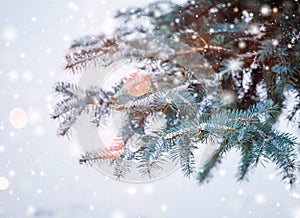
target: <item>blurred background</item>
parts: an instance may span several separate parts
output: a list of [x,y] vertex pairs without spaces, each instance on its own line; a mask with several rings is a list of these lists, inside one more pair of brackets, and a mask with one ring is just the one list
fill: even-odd
[[[271,217],[300,218],[300,184],[291,189],[281,182],[274,165],[261,166],[251,174],[249,182],[237,182],[235,175],[239,159],[238,152],[232,152],[227,155],[222,164],[214,172],[214,176],[210,183],[201,186],[193,179],[184,179],[179,170],[168,177],[151,183],[141,184],[122,183],[108,178],[94,169],[79,165],[80,150],[74,141],[57,137],[56,130],[58,123],[50,119],[51,108],[57,101],[52,89],[55,82],[65,80],[76,80],[76,76],[63,72],[64,56],[72,40],[86,34],[110,33],[115,22],[112,17],[115,10],[131,6],[146,5],[154,1],[148,0],[131,1],[103,0],[74,1],[64,0],[29,0],[25,1],[11,0],[0,2],[0,198],[0,218],[42,217],[65,218],[101,217],[110,218],[162,218],[187,217],[191,218],[208,217],[216,218]],[[181,0],[177,3],[185,2]]]

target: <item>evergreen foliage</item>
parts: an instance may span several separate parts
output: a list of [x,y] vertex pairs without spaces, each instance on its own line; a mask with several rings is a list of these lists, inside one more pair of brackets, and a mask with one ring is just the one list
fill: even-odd
[[[240,150],[241,158],[238,169],[238,180],[247,179],[248,172],[259,164],[268,161],[275,163],[285,181],[294,185],[299,168],[299,140],[287,132],[280,132],[273,127],[281,115],[300,128],[300,25],[299,4],[295,1],[238,1],[196,0],[180,5],[167,1],[162,1],[151,4],[144,8],[134,8],[117,12],[115,17],[122,24],[116,28],[113,35],[87,36],[73,42],[67,55],[65,69],[74,73],[82,73],[91,65],[106,67],[121,59],[127,59],[125,63],[138,62],[141,71],[150,72],[151,89],[140,96],[131,96],[123,90],[126,83],[122,77],[109,92],[99,87],[91,87],[84,90],[74,84],[63,82],[56,83],[54,89],[63,99],[57,103],[52,117],[60,121],[58,135],[67,135],[79,116],[84,113],[91,114],[93,123],[97,126],[102,125],[112,111],[121,111],[127,114],[121,134],[124,144],[124,149],[119,155],[113,155],[110,150],[91,150],[82,155],[80,162],[89,164],[107,162],[115,164],[114,175],[118,178],[123,178],[130,171],[131,161],[138,161],[140,174],[151,179],[153,171],[160,170],[167,154],[171,154],[171,160],[179,164],[185,177],[196,174],[199,182],[207,181],[212,174],[212,170],[231,149]],[[195,163],[195,151],[201,143],[218,143],[218,147],[199,171]],[[133,145],[136,149],[130,149]]]

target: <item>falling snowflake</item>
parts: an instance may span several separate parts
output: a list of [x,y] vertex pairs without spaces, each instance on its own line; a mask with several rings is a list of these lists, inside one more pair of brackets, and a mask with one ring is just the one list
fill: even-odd
[[263,5],[260,10],[261,14],[264,16],[268,16],[270,14],[271,10],[269,6],[267,5]]
[[244,62],[238,59],[228,59],[230,60],[225,60],[221,65],[220,71],[221,75],[224,75],[228,77],[231,74],[233,74],[237,72],[242,71],[243,68],[242,67],[244,64]]

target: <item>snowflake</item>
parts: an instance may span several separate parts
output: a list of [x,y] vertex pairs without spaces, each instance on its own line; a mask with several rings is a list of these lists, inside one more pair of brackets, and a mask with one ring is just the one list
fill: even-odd
[[257,24],[253,24],[251,25],[250,25],[249,29],[249,33],[256,36],[258,38],[260,38],[265,35],[266,27],[264,25],[260,26],[256,25]]
[[242,19],[247,23],[249,23],[253,18],[253,13],[249,13],[245,10],[243,10],[242,13]]
[[268,16],[270,14],[271,10],[269,6],[267,5],[263,5],[260,10],[260,13],[264,16]]
[[228,60],[226,60],[221,64],[220,73],[223,75],[225,75],[229,76],[229,75],[237,72],[242,71],[242,67],[244,64],[244,62],[238,59],[232,59]]

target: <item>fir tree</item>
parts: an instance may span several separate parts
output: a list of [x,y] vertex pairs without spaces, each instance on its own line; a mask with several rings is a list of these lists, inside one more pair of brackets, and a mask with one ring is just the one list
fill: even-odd
[[[241,158],[237,179],[244,180],[249,172],[260,163],[268,160],[274,162],[282,174],[282,178],[291,184],[295,184],[299,163],[299,140],[287,132],[280,132],[273,127],[280,116],[284,116],[300,129],[300,26],[299,5],[297,1],[237,1],[197,0],[180,5],[167,1],[153,3],[144,8],[133,8],[117,12],[115,18],[122,24],[117,27],[112,35],[87,36],[73,42],[67,55],[65,69],[73,73],[82,73],[91,65],[104,68],[123,58],[126,64],[133,62],[138,63],[139,69],[128,77],[119,79],[110,91],[95,86],[85,89],[67,82],[60,82],[55,85],[55,91],[62,96],[62,100],[57,103],[52,117],[60,121],[58,134],[63,136],[68,134],[79,116],[86,112],[92,116],[92,122],[97,126],[104,124],[106,119],[112,111],[123,111],[126,115],[120,137],[122,142],[108,150],[98,149],[89,151],[83,154],[80,163],[90,164],[107,162],[113,164],[116,178],[125,177],[131,166],[131,161],[138,161],[140,173],[150,178],[155,170],[159,170],[166,154],[170,155],[172,160],[179,164],[185,176],[196,174],[200,183],[209,180],[212,170],[231,149],[240,150]],[[199,143],[218,142],[218,147],[199,172],[196,167],[194,153]],[[129,149],[133,144],[136,149]]]

